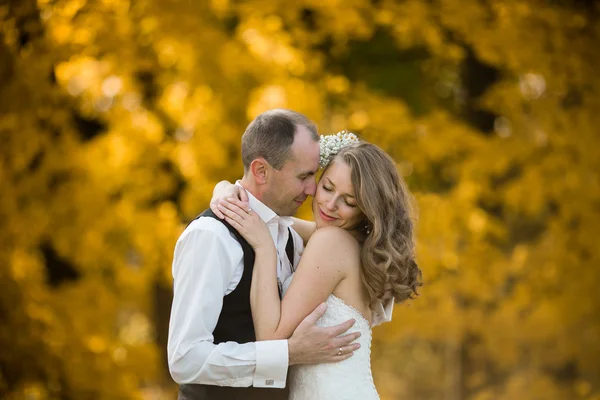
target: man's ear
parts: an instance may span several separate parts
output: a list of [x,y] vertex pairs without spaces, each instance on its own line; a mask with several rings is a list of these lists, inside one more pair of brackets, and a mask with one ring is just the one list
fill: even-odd
[[260,185],[267,183],[267,176],[270,169],[270,165],[264,158],[260,157],[251,162],[250,167],[250,171],[256,183]]

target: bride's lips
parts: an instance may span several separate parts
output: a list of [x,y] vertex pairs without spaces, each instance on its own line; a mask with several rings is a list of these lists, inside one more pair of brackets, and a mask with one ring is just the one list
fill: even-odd
[[337,219],[337,218],[332,217],[324,213],[323,212],[320,208],[319,210],[319,214],[322,219],[326,221],[333,221]]

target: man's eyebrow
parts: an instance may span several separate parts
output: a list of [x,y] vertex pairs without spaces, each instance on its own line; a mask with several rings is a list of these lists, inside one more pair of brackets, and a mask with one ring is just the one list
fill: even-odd
[[316,174],[316,171],[305,171],[307,172],[303,172],[298,175],[299,176],[311,176]]

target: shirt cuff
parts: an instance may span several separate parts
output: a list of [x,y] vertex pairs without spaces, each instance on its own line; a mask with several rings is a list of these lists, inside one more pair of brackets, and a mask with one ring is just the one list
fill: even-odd
[[268,388],[283,388],[286,386],[287,372],[289,363],[288,354],[288,340],[273,340],[269,341],[256,341],[256,365],[253,383],[253,387]]

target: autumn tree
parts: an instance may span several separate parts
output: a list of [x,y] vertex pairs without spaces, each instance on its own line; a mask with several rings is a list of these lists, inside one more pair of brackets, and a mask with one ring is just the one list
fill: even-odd
[[0,194],[0,398],[171,398],[172,385],[165,371],[165,334],[168,321],[171,259],[174,243],[187,222],[206,207],[215,181],[241,175],[240,136],[250,119],[265,109],[284,106],[304,113],[317,122],[322,133],[349,129],[386,149],[395,159],[418,204],[418,259],[426,280],[418,300],[396,308],[393,322],[376,329],[372,352],[376,382],[383,398],[448,399],[598,399],[600,395],[600,276],[596,226],[600,220],[600,146],[597,142],[600,79],[593,68],[599,63],[600,11],[595,2],[490,0],[374,1],[301,1],[81,0],[7,0],[0,5]]

